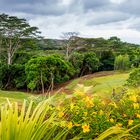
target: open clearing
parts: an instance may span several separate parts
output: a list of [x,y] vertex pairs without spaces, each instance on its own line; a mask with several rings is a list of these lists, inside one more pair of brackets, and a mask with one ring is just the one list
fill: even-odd
[[73,89],[78,85],[76,84],[82,84],[86,86],[92,86],[92,92],[93,94],[97,94],[102,96],[106,95],[110,95],[112,92],[112,90],[120,87],[124,85],[125,84],[127,79],[129,75],[129,73],[124,73],[116,72],[110,71],[112,72],[106,71],[108,72],[100,72],[93,74],[84,76],[80,78],[75,79],[69,82],[63,86],[59,90],[58,89],[59,93],[64,92],[69,93],[67,94],[72,93]]
[[[76,84],[82,84],[86,86],[92,86],[92,91],[90,91],[94,94],[97,94],[101,96],[106,96],[111,94],[113,89],[120,87],[125,84],[126,80],[128,77],[129,73],[124,73],[116,72],[110,71],[112,72],[100,72],[93,74],[84,76],[80,78],[75,79],[65,83],[61,84],[58,89],[54,90],[54,93],[60,93],[64,92],[68,94],[69,94],[73,93],[73,89],[78,85]],[[27,93],[22,92],[8,91],[1,91],[0,89],[0,103],[4,103],[8,98],[11,101],[16,101],[21,102],[25,99],[29,99],[34,96],[34,95]]]
[[0,90],[0,104],[1,104],[7,101],[7,99],[11,101],[23,102],[24,99],[26,99],[26,100],[32,97],[34,95],[31,95],[27,93],[22,92],[10,91],[4,91]]

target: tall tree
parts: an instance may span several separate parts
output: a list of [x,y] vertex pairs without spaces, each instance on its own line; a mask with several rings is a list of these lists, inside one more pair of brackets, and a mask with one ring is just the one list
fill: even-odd
[[40,32],[39,32],[37,27],[32,27],[27,23],[26,19],[22,19],[15,16],[10,16],[5,14],[1,14],[0,17],[0,32],[1,48],[0,50],[4,50],[6,53],[5,57],[6,57],[8,66],[9,65],[12,64],[12,60],[15,53],[21,46],[21,40],[26,38],[30,39],[28,38],[40,37],[38,36]]
[[72,51],[72,47],[76,42],[77,36],[80,34],[77,32],[67,32],[63,33],[64,34],[60,37],[63,38],[65,41],[64,46],[66,50],[66,60],[70,59],[69,58],[70,52]]

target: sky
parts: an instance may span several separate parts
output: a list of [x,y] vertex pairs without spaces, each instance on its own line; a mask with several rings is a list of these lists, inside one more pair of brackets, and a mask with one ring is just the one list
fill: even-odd
[[97,37],[101,37],[108,38],[112,36],[116,36],[127,42],[140,44],[140,0],[0,0],[0,13],[4,13],[17,16],[20,18],[26,18],[29,23],[33,26],[37,26],[42,33],[45,38],[60,38],[63,32],[79,32],[81,37],[90,37],[88,38]]

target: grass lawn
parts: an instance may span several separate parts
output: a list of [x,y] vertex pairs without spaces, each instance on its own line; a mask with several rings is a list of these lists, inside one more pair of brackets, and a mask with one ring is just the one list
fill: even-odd
[[[103,96],[109,96],[112,92],[113,88],[116,88],[121,86],[125,84],[127,77],[128,79],[129,73],[109,72],[99,72],[101,73],[97,73],[89,75],[79,78],[72,80],[69,84],[64,87],[65,90],[63,91],[65,92],[69,91],[70,94],[73,93],[73,89],[75,88],[77,84],[82,84],[86,86],[93,86],[92,89],[92,93],[95,94],[93,93]],[[28,99],[34,97],[34,95],[27,93],[16,91],[4,91],[0,90],[0,104],[1,104],[7,101],[7,97],[10,101],[14,101],[21,102],[25,99]]]
[[1,104],[7,101],[8,98],[10,101],[14,101],[21,102],[25,99],[28,99],[33,96],[33,95],[26,93],[22,92],[10,91],[4,91],[0,90],[0,104]]
[[90,75],[85,78],[79,78],[74,80],[68,84],[65,88],[68,90],[73,90],[77,84],[82,84],[86,86],[93,86],[92,89],[92,93],[95,93],[99,95],[108,95],[112,93],[113,88],[117,88],[120,87],[125,84],[127,77],[128,79],[129,73],[122,73],[116,72],[110,75],[95,77],[91,75],[90,77]]

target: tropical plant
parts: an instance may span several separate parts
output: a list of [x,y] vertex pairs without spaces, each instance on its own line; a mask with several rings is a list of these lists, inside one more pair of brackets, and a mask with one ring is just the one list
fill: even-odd
[[1,115],[0,124],[0,139],[3,140],[53,140],[61,140],[65,137],[67,133],[66,129],[63,129],[59,127],[59,123],[60,122],[56,121],[56,116],[55,112],[52,112],[52,107],[48,105],[47,100],[41,102],[35,107],[33,107],[33,102],[31,101],[27,107],[27,104],[25,100],[22,106],[21,105],[20,107],[18,103],[10,103],[8,100],[8,104],[1,106],[0,115]]

